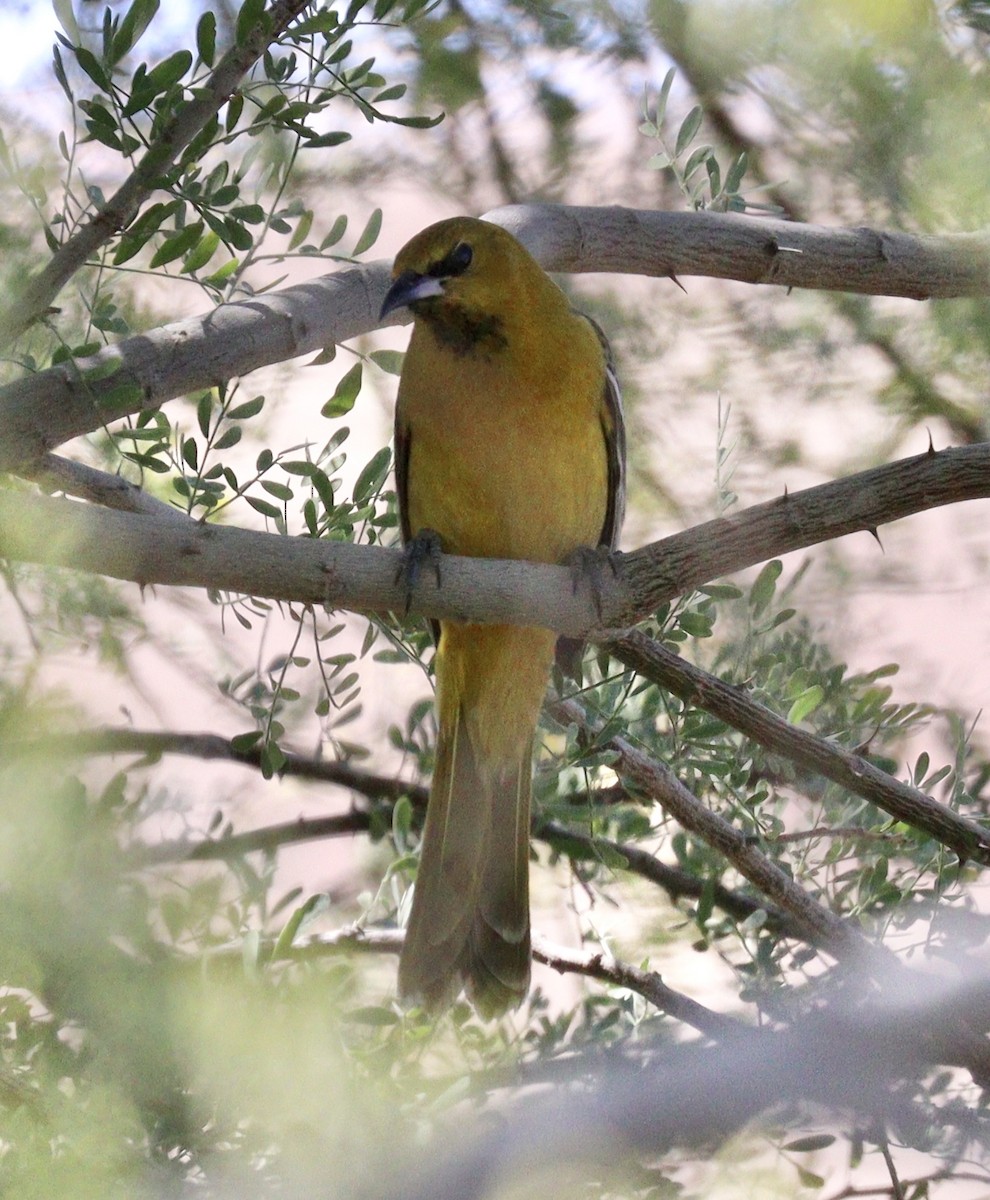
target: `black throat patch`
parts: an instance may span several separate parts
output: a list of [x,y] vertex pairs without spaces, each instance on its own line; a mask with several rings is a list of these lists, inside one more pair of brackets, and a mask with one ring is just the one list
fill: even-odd
[[440,345],[461,356],[478,355],[488,359],[507,348],[508,342],[504,332],[502,320],[498,317],[464,308],[441,297],[431,297],[409,305],[416,316],[424,320]]

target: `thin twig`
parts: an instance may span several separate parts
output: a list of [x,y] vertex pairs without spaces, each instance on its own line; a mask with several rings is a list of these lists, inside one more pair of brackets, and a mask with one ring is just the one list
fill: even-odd
[[[572,973],[636,992],[660,1010],[715,1040],[749,1028],[744,1022],[711,1009],[668,987],[657,973],[641,970],[599,952],[585,953],[556,945],[538,936],[533,937],[533,958],[561,974]],[[301,937],[279,951],[284,960],[310,962],[331,955],[350,952],[398,954],[401,950],[404,937],[402,930],[369,928],[354,926],[341,930]],[[226,959],[241,960],[243,952],[239,943],[210,950],[208,957],[213,960]],[[260,948],[263,959],[272,954],[276,944],[274,939],[266,939]]]
[[[229,861],[248,853],[277,850],[280,846],[365,832],[371,827],[371,813],[356,809],[344,814],[303,818],[205,840],[180,839],[130,846],[131,865],[149,866],[175,862]],[[261,770],[261,748],[239,748],[221,735],[108,728],[85,732],[52,734],[42,740],[7,743],[6,754],[139,754],[150,760],[168,752],[201,759],[233,761]],[[555,821],[548,821],[535,814],[531,834],[570,858],[599,858],[603,849],[626,860],[626,870],[662,887],[673,901],[683,896],[699,899],[711,883],[664,863],[639,846],[606,838],[592,838]],[[429,792],[425,786],[363,770],[345,762],[314,760],[286,750],[280,775],[343,786],[383,806],[382,821],[389,821],[391,804],[405,795],[417,810],[425,811]],[[793,938],[802,934],[786,914],[775,906],[715,883],[711,890],[713,905],[742,921],[761,909],[767,913],[767,926]],[[624,788],[604,789],[604,804],[630,798]],[[597,792],[587,800],[597,806],[600,800]]]
[[57,249],[43,270],[23,284],[0,318],[0,346],[14,340],[48,308],[61,289],[98,250],[129,223],[145,199],[161,183],[161,179],[186,148],[231,97],[245,74],[308,4],[311,0],[277,0],[240,44],[235,44],[221,59],[208,81],[177,108],[128,178],[89,221]]
[[598,859],[603,849],[625,860],[625,869],[661,887],[674,902],[684,896],[698,900],[710,889],[712,904],[737,920],[745,920],[761,910],[767,914],[767,927],[789,937],[802,938],[803,932],[783,910],[763,899],[758,899],[730,889],[721,884],[666,864],[639,846],[602,837],[588,837],[554,821],[542,821],[536,818],[532,834],[571,858]]
[[642,970],[602,952],[582,953],[552,943],[542,937],[533,936],[533,958],[560,973],[574,973],[633,991],[642,996],[661,1011],[715,1040],[747,1027],[736,1018],[715,1011],[668,987],[658,973]]

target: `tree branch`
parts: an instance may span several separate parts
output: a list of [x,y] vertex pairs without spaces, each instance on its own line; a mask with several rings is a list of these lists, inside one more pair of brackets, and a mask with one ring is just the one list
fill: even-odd
[[921,237],[866,228],[834,228],[768,218],[709,212],[662,212],[614,207],[590,207],[531,204],[507,206],[493,210],[485,218],[503,226],[521,240],[547,270],[565,272],[609,272],[660,277],[707,276],[749,283],[925,299],[990,294],[990,236],[980,233]]
[[725,1037],[747,1027],[739,1019],[719,1013],[668,987],[658,973],[637,968],[600,951],[587,954],[554,944],[539,936],[533,936],[533,958],[562,974],[571,973],[595,979],[601,982],[633,991],[642,996],[659,1010],[715,1040]]
[[[440,1151],[441,1140],[424,1149],[413,1163],[399,1163],[392,1184],[375,1188],[383,1200],[486,1200],[523,1188],[532,1179],[571,1178],[566,1168],[616,1175],[614,1191],[624,1193],[622,1172],[640,1157],[654,1161],[675,1146],[712,1147],[772,1108],[776,1123],[791,1121],[810,1104],[847,1114],[851,1109],[882,1125],[890,1120],[903,1129],[927,1129],[933,1116],[909,1101],[899,1081],[915,1081],[940,1060],[941,1044],[927,1035],[941,1027],[946,1006],[956,1012],[971,1003],[986,1017],[988,982],[950,989],[913,978],[899,996],[864,1005],[837,1002],[783,1030],[739,1029],[713,1046],[645,1046],[604,1064],[598,1054],[583,1052],[573,1057],[571,1082],[556,1080],[554,1091],[521,1098],[502,1110],[497,1128],[465,1129],[462,1113],[446,1154]],[[980,1145],[987,1145],[986,1114],[959,1106],[957,1119],[967,1118],[966,1133]]]
[[788,723],[732,685],[726,683],[682,659],[640,631],[632,630],[601,644],[613,657],[687,702],[711,713],[773,753],[781,754],[802,767],[822,775],[866,799],[900,821],[921,830],[952,849],[964,862],[972,858],[985,865],[990,864],[990,830],[973,820],[960,815],[916,788],[897,780],[861,756]]
[[136,513],[190,525],[191,519],[179,509],[157,499],[137,485],[119,476],[64,457],[49,453],[44,455],[23,472],[24,477],[34,480],[47,492],[59,492],[85,500],[95,505],[126,512]]
[[[372,813],[354,808],[348,813],[292,820],[203,840],[179,839],[129,846],[132,865],[140,867],[180,862],[227,861],[258,851],[273,851],[284,845],[369,831]],[[139,754],[147,761],[156,761],[162,754],[180,754],[205,760],[226,760],[261,769],[260,748],[239,749],[221,735],[136,730],[127,728],[105,728],[79,733],[53,733],[40,740],[7,743],[5,753],[26,755]],[[557,821],[541,820],[538,814],[533,819],[532,836],[570,859],[597,860],[603,847],[625,859],[627,870],[661,887],[674,902],[684,896],[699,899],[710,883],[662,862],[640,846],[604,838],[592,838]],[[425,786],[366,771],[345,762],[315,760],[286,750],[281,775],[346,787],[372,801],[383,803],[382,819],[389,820],[390,805],[405,795],[420,812],[425,811],[429,792]],[[712,891],[713,904],[737,920],[744,920],[761,909],[767,913],[767,925],[790,937],[801,937],[801,932],[781,909],[716,883]]]
[[710,887],[713,904],[736,920],[745,920],[761,909],[767,916],[767,926],[786,937],[802,939],[805,932],[783,910],[768,902],[730,889],[717,882],[712,886],[710,880],[664,863],[654,855],[634,844],[601,837],[589,837],[555,821],[537,821],[533,825],[533,836],[548,843],[551,847],[573,860],[593,861],[599,859],[603,848],[625,859],[626,870],[661,887],[674,903],[683,896],[698,900]]
[[[788,287],[829,288],[909,297],[983,295],[990,291],[990,239],[981,233],[922,238],[871,230],[835,229],[726,214],[529,205],[496,209],[487,216],[519,236],[548,270],[575,272],[620,272],[661,277],[703,275]],[[86,378],[70,362],[24,378],[0,390],[0,469],[11,470],[70,439],[112,421],[265,366],[310,353],[379,327],[378,312],[388,284],[390,263],[378,262],[297,285],[128,338],[85,360]]]
[[[748,1029],[745,1023],[736,1018],[719,1013],[668,987],[657,973],[639,969],[599,952],[587,954],[554,944],[539,936],[533,936],[533,958],[561,974],[577,974],[609,985],[622,987],[641,995],[659,1010],[715,1040]],[[355,926],[344,930],[299,937],[280,951],[280,959],[270,958],[277,944],[274,938],[263,939],[260,950],[265,961],[317,961],[330,955],[354,952],[380,954],[400,954],[404,938],[403,931],[396,929],[366,928]],[[244,952],[239,944],[214,948],[207,957],[214,960],[228,958],[240,961]]]
[[[705,583],[770,558],[888,522],[941,505],[990,496],[990,443],[926,453],[776,499],[695,527],[625,555],[617,577],[604,573],[598,607],[586,588],[575,589],[568,567],[444,556],[441,587],[431,571],[424,573],[408,608],[412,616],[542,626],[592,639],[632,625],[667,601]],[[404,583],[399,582],[400,550],[270,534],[215,524],[183,522],[93,508],[63,500],[24,496],[0,492],[0,557],[69,567],[148,585],[190,586],[368,613],[403,612],[408,599]]]
[[[666,765],[648,756],[619,734],[599,742],[600,747],[618,754],[613,767],[639,791],[657,803],[687,831],[694,834],[722,855],[763,894],[788,915],[804,940],[827,951],[840,960],[883,962],[889,971],[891,959],[887,952],[870,944],[852,925],[820,904],[756,847],[744,833],[704,806],[674,775]],[[596,730],[583,708],[572,699],[551,704],[551,711],[564,723],[575,723],[592,737],[596,737]]]
[[100,247],[130,222],[145,199],[161,184],[162,177],[174,164],[179,156],[235,92],[241,80],[269,46],[308,5],[311,0],[276,0],[241,44],[235,45],[223,56],[205,86],[196,89],[193,98],[180,105],[130,175],[103,207],[54,253],[44,269],[25,283],[0,318],[0,345],[7,345],[43,314],[66,283]]

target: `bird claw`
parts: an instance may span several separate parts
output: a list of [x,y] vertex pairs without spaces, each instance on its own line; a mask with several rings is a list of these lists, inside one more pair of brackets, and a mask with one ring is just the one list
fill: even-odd
[[[567,558],[565,564],[570,568],[573,592],[577,593],[582,582],[586,581],[592,595],[597,617],[600,623],[603,615],[603,579],[606,566],[610,569],[613,578],[618,578],[622,568],[622,553],[605,546],[592,547],[586,546],[577,549]],[[582,665],[585,647],[584,639],[562,635],[557,641],[555,654],[556,664],[564,677],[572,680],[580,685],[582,678]]]
[[442,539],[436,531],[431,529],[422,529],[413,536],[403,549],[403,558],[395,577],[395,582],[404,581],[406,589],[404,615],[408,615],[416,588],[424,566],[431,567],[434,572],[438,589],[441,585],[441,560],[443,553]]
[[622,553],[607,546],[584,546],[576,549],[565,561],[571,572],[572,590],[576,594],[582,582],[586,582],[590,590],[599,622],[602,620],[604,591],[603,579],[606,566],[610,570],[613,578],[618,578],[622,568]]

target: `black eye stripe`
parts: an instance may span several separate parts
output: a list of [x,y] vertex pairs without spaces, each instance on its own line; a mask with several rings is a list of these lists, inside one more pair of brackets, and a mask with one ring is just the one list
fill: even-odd
[[431,265],[426,273],[431,277],[446,278],[463,274],[469,266],[473,257],[472,247],[466,242],[458,242],[443,259]]

